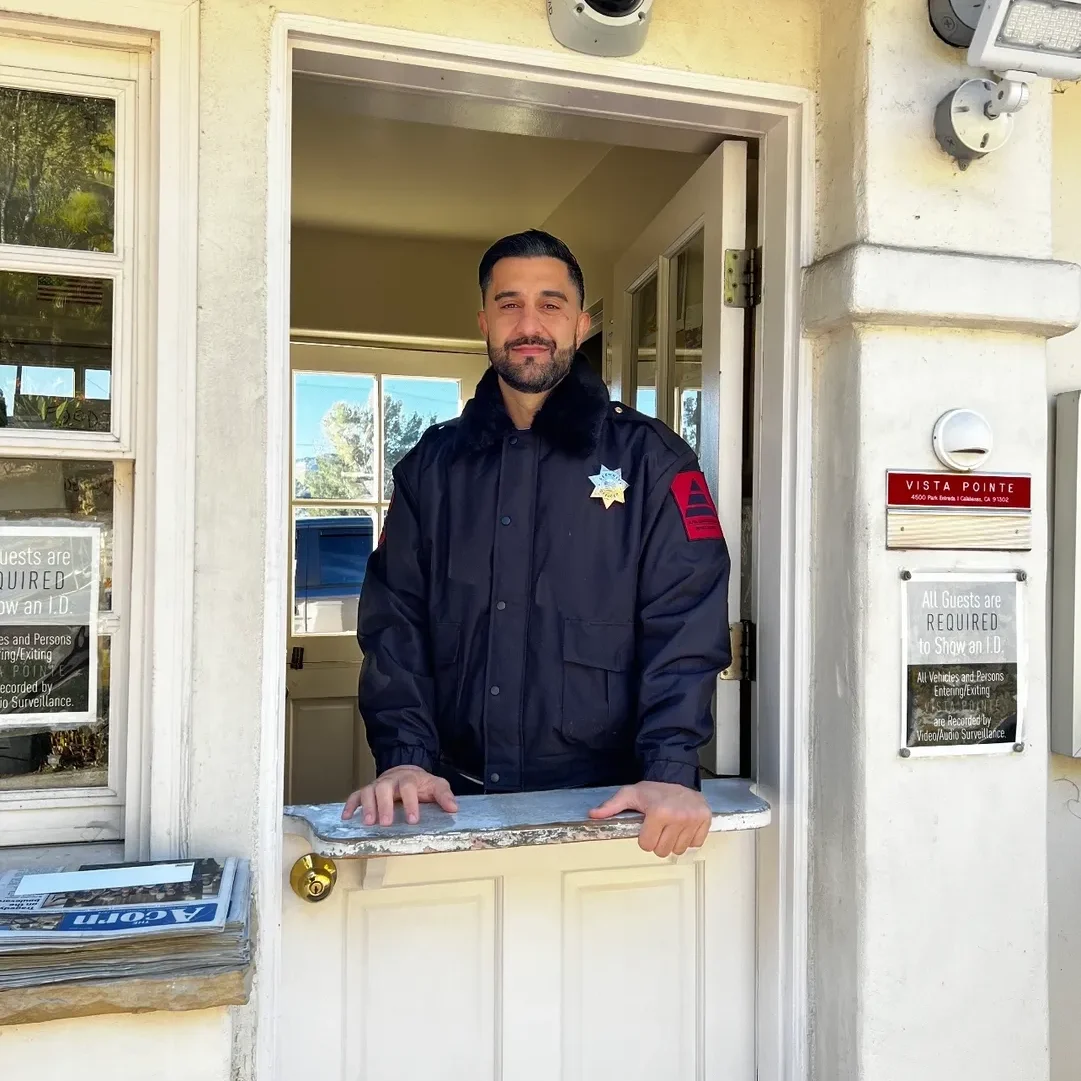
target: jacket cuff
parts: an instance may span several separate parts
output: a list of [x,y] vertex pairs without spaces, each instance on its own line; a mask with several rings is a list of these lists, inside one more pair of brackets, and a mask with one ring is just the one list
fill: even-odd
[[422,745],[395,743],[380,748],[377,753],[377,773],[381,774],[394,767],[406,765],[416,766],[430,773],[434,773],[434,764],[433,757]]
[[697,762],[680,761],[673,759],[658,758],[646,761],[643,776],[643,780],[677,784],[700,791],[700,772]]

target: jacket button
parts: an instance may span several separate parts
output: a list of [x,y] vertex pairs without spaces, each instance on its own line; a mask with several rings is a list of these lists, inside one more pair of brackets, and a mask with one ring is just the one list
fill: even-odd
[[502,611],[506,609],[506,603],[502,601],[498,601],[496,606],[497,610]]
[[506,515],[501,517],[500,521],[503,526],[508,526],[511,522],[511,517]]
[[491,782],[496,783],[499,781],[499,773],[491,773],[490,778]]
[[500,692],[499,686],[491,686],[490,691],[491,695],[498,696]]
[[510,436],[509,441],[510,445],[517,445],[518,441],[518,436]]

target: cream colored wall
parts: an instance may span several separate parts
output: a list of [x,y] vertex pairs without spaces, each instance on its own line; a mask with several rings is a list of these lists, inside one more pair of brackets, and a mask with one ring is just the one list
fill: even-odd
[[[1051,1022],[1051,1081],[1076,1081],[1081,1074],[1081,979],[1081,839],[1081,761],[1054,755],[1050,759],[1048,843],[1049,890],[1049,967]],[[1081,83],[1061,84],[1053,96],[1053,232],[1055,257],[1081,263],[1081,143]],[[1081,329],[1048,343],[1048,396],[1081,388]]]

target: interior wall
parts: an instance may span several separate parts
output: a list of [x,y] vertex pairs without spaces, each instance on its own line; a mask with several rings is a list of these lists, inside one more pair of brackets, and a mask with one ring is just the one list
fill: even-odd
[[[294,221],[292,236],[291,325],[297,329],[477,339],[477,267],[490,241],[364,233]],[[566,242],[581,264],[586,281],[587,305],[611,295],[615,260],[698,168],[705,157],[652,151],[638,148],[615,147],[543,222],[522,221],[508,228],[542,227]],[[627,177],[633,177],[634,192],[626,194]]]
[[[1051,755],[1050,768],[1048,837],[1051,1081],[1075,1081],[1081,1073],[1081,1028],[1076,1021],[1081,1014],[1081,922],[1078,917],[1081,900],[1081,760]],[[1077,198],[1081,161],[1081,82],[1057,85],[1053,97],[1053,226],[1055,258],[1081,263],[1081,206]],[[1081,329],[1048,343],[1048,392],[1052,405],[1055,394],[1081,388]],[[1052,583],[1052,605],[1056,602]],[[1051,473],[1051,496],[1054,491]]]

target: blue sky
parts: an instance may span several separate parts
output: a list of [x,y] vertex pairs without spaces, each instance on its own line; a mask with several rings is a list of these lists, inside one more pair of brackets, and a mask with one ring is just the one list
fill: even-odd
[[[23,394],[70,397],[74,394],[74,370],[70,368],[23,365],[21,390]],[[110,371],[106,369],[88,369],[85,374],[86,398],[108,400],[110,396]],[[16,373],[16,365],[0,364],[0,390],[4,395],[9,413],[13,411]]]
[[[295,375],[295,455],[297,459],[313,457],[329,449],[322,430],[322,420],[331,406],[340,401],[365,405],[371,403],[375,382],[374,377],[339,373],[301,373]],[[411,377],[384,377],[384,394],[402,400],[406,413],[418,412],[425,416],[435,415],[437,420],[449,419],[459,413],[460,386],[457,380]]]

